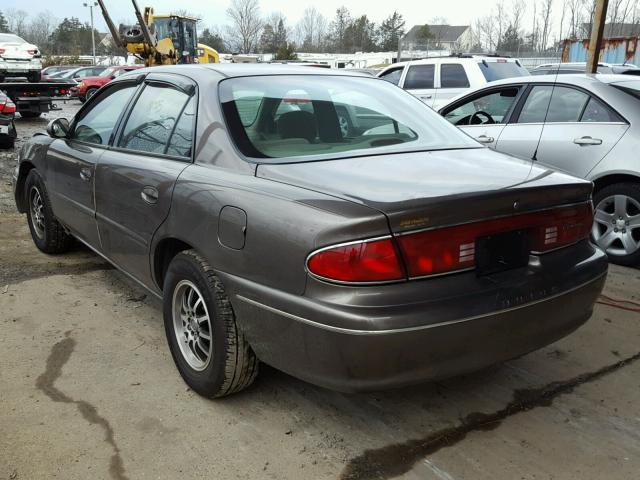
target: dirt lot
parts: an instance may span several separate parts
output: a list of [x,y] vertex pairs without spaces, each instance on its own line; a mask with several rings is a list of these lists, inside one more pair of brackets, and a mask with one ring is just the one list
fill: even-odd
[[[376,394],[344,395],[317,388],[264,366],[254,387],[239,395],[218,401],[203,400],[188,389],[178,375],[166,346],[159,303],[85,249],[58,258],[40,254],[31,243],[25,219],[14,211],[10,190],[10,175],[20,143],[15,150],[0,155],[0,479],[172,478],[267,479],[524,479],[636,479],[640,470],[640,307],[640,295],[640,271],[612,267],[605,294],[619,302],[603,297],[590,322],[570,337],[529,356],[475,374],[443,382]],[[51,115],[38,121],[16,121],[22,140],[43,129]],[[78,106],[74,102],[57,114],[70,117]]]

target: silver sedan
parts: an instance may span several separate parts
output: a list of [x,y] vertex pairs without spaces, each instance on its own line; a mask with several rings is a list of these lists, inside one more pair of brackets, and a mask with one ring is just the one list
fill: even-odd
[[561,170],[594,182],[595,219],[592,235],[594,239],[607,253],[612,262],[625,265],[636,265],[640,263],[640,163],[638,155],[640,150],[640,80],[626,75],[577,75],[553,75],[516,78],[495,82],[458,97],[439,111],[444,117],[481,143],[493,149]]

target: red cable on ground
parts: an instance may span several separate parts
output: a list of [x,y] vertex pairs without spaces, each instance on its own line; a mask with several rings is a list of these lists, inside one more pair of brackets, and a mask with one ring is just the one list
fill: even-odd
[[[636,313],[640,313],[640,304],[632,301],[617,299],[604,295],[599,295],[601,300],[597,300],[596,303],[608,306],[615,308]],[[630,305],[634,305],[636,307],[625,306],[624,304]]]

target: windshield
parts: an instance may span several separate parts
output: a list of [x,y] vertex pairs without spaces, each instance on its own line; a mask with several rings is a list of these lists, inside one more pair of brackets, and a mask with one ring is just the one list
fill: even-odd
[[633,81],[623,82],[612,84],[614,87],[619,89],[633,96],[638,99],[640,99],[640,80]]
[[13,34],[0,34],[0,43],[18,43],[20,44],[27,43],[25,40],[18,36]]
[[520,66],[515,62],[508,62],[504,61],[492,62],[483,61],[478,64],[485,78],[489,82],[509,78],[525,76],[529,76],[529,72],[525,68]]
[[329,158],[394,152],[479,147],[475,142],[447,122],[435,112],[411,95],[388,83],[371,78],[311,75],[285,75],[279,76],[232,78],[220,83],[220,98],[225,116],[236,144],[245,156],[257,158],[269,158],[312,157]]

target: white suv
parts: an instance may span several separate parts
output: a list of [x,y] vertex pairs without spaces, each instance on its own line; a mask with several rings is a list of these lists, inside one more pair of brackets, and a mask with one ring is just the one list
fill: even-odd
[[482,86],[489,82],[508,78],[529,75],[528,71],[515,59],[505,57],[463,54],[444,57],[436,57],[405,62],[398,62],[381,71],[377,76],[399,86],[413,94],[429,106],[436,110],[448,103],[454,97],[470,89]]
[[38,82],[40,79],[40,74],[42,67],[40,51],[37,46],[29,43],[17,35],[5,33],[0,33],[0,82],[4,81],[4,77],[25,77],[31,82]]

